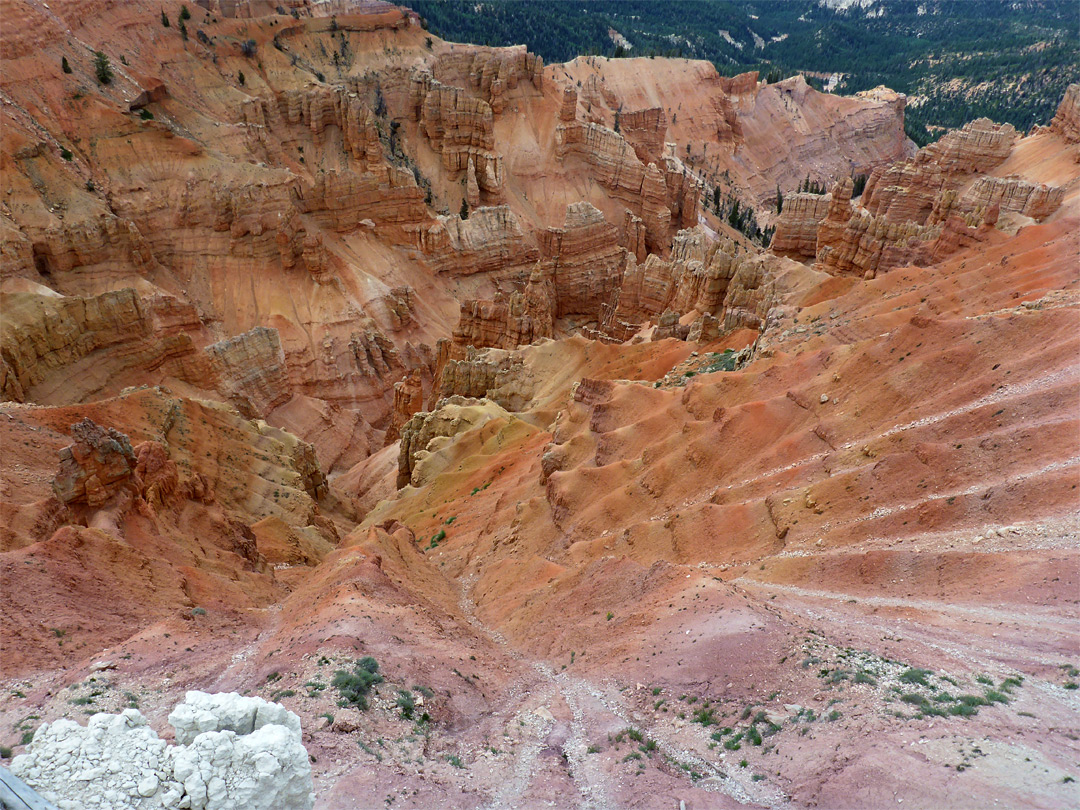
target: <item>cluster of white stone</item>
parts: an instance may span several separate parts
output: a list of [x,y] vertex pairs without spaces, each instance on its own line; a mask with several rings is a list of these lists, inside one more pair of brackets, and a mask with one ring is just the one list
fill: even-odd
[[278,704],[233,693],[213,695],[192,690],[169,716],[169,722],[175,729],[177,746],[160,739],[137,709],[126,709],[121,715],[97,714],[84,727],[66,718],[40,726],[26,754],[13,759],[11,771],[62,810],[279,810],[310,810],[315,802],[309,757],[302,743],[299,717]]

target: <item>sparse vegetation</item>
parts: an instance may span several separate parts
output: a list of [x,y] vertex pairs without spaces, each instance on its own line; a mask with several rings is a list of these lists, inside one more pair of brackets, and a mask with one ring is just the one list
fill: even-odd
[[378,673],[379,665],[373,657],[368,656],[361,659],[356,663],[352,672],[344,670],[337,670],[330,684],[339,691],[340,698],[338,702],[338,706],[353,706],[365,711],[368,707],[367,697],[373,687],[383,681],[383,677]]
[[415,699],[410,691],[404,690],[399,690],[399,695],[395,703],[401,712],[401,717],[410,721],[413,717],[414,711],[416,706]]

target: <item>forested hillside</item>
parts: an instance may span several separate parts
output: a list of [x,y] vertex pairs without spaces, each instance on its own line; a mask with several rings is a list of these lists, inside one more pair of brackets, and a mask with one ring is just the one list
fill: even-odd
[[549,62],[568,60],[585,53],[612,56],[678,56],[711,60],[725,76],[753,69],[774,80],[803,71],[814,84],[847,94],[884,84],[909,96],[908,132],[920,144],[981,115],[1027,130],[1031,125],[1048,121],[1068,84],[1080,79],[1080,57],[1077,6],[1074,0],[1030,0],[1008,3],[997,0],[796,0],[784,3],[755,0],[663,2],[652,0],[568,0],[556,3],[456,0],[405,0],[407,4],[423,15],[432,31],[448,39],[498,46],[523,42]]

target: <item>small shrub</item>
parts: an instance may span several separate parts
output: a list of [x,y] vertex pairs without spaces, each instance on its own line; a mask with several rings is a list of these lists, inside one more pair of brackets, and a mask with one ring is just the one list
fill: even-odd
[[903,702],[915,705],[922,705],[928,702],[924,696],[916,693],[905,693],[900,697]]
[[877,685],[877,680],[872,676],[864,671],[860,671],[855,674],[854,683],[859,684]]
[[0,758],[6,759],[10,759],[12,756],[12,748],[5,746],[0,746]]
[[957,699],[961,705],[972,707],[984,705],[988,705],[988,700],[980,696],[970,695],[960,695]]
[[998,702],[1003,704],[1009,702],[1009,698],[1001,692],[994,690],[987,690],[985,693],[985,698],[989,704],[990,703]]
[[739,767],[744,768],[748,767],[748,761],[744,759],[742,759],[739,763]]
[[246,77],[243,71],[238,71],[237,78],[238,82],[241,86],[245,86]]
[[926,677],[933,674],[932,670],[916,668],[907,668],[899,677],[900,681],[905,683],[925,686],[929,686]]
[[[607,621],[611,621],[614,617],[614,613],[609,611],[606,615],[606,619]],[[1067,684],[1065,688],[1070,688]]]
[[641,743],[644,738],[641,732],[633,728],[626,728],[625,732],[628,738],[635,742]]
[[201,607],[195,607],[192,611],[192,615],[198,616],[202,616],[207,615],[206,609]]
[[330,684],[337,689],[341,697],[338,706],[346,706],[353,705],[362,710],[366,710],[368,706],[367,697],[372,687],[383,681],[383,677],[378,672],[378,664],[375,659],[369,656],[362,659],[355,664],[353,672],[338,669]]
[[587,754],[594,754],[599,753],[600,750],[598,746],[594,745],[590,745],[587,749]]
[[760,774],[753,774],[751,778],[753,782],[758,782],[764,779],[765,777],[764,775]]
[[241,44],[241,51],[244,56],[250,58],[256,54],[257,50],[257,45],[254,39],[249,39]]
[[24,732],[22,736],[21,735],[20,745],[25,746],[32,742],[34,735],[34,731],[29,730]]
[[140,116],[141,120],[152,120],[154,117],[153,113],[147,109],[143,108],[140,112]]
[[62,59],[62,69],[63,73],[67,74],[71,74],[72,70],[65,55]]
[[714,725],[717,722],[714,715],[714,710],[710,708],[700,708],[694,711],[692,721],[700,724],[704,726]]
[[267,683],[272,683],[280,679],[281,675],[277,670],[268,674],[266,678]]
[[838,720],[842,716],[840,712],[836,710],[834,710],[827,715],[827,720],[831,722]]
[[415,700],[411,692],[404,690],[400,690],[396,703],[397,707],[401,710],[401,715],[403,719],[412,720],[415,708]]
[[65,148],[61,148],[61,157],[66,161],[71,161],[73,158],[73,153],[69,150]]
[[465,767],[461,759],[455,755],[451,755],[447,757],[447,761],[454,767],[460,769]]
[[1064,688],[1068,690],[1075,690],[1080,688],[1080,684],[1071,681],[1064,684]]
[[166,28],[170,27],[170,21],[165,11],[163,9],[161,12],[161,21],[162,25]]
[[747,731],[746,738],[752,745],[759,746],[762,744],[762,737],[756,726],[752,725]]
[[191,16],[189,11],[186,5],[182,6],[179,14],[179,18],[184,21],[189,20]]
[[993,680],[985,675],[978,675],[975,679],[978,683],[989,686],[993,686]]
[[948,712],[950,715],[957,716],[968,717],[976,715],[978,713],[978,709],[974,706],[958,703],[949,707]]

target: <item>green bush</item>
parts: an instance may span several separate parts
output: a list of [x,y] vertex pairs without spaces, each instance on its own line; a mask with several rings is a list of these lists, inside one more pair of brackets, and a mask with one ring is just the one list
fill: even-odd
[[61,148],[61,157],[66,161],[71,161],[73,158],[73,153],[69,150],[65,148]]
[[110,84],[113,78],[113,74],[108,57],[103,51],[95,51],[95,74],[98,82],[104,85]]
[[65,74],[71,74],[72,70],[68,62],[66,56],[62,58],[62,69]]
[[410,721],[413,717],[415,706],[415,700],[411,692],[404,690],[399,690],[399,695],[396,701],[396,705],[401,711],[402,718]]
[[925,686],[929,686],[926,677],[933,674],[932,670],[916,668],[907,668],[899,677],[900,681],[905,683],[914,684]]
[[714,710],[710,708],[700,708],[694,711],[692,721],[700,724],[704,726],[714,725],[717,722],[714,715]]
[[378,672],[378,664],[375,659],[369,656],[358,661],[351,673],[344,670],[337,670],[330,684],[337,689],[341,697],[338,703],[339,707],[352,705],[362,710],[368,709],[367,697],[372,687],[382,682],[383,678]]

